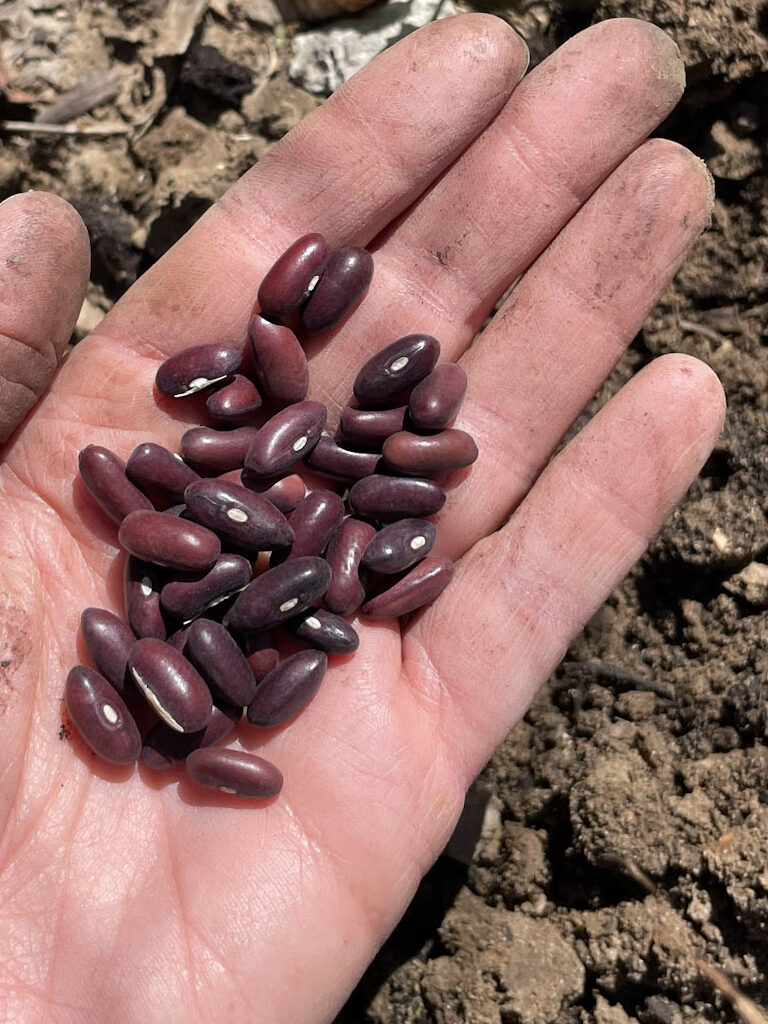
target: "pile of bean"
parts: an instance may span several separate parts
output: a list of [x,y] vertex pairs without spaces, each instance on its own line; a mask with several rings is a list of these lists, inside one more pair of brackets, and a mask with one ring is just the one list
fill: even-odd
[[[262,282],[244,346],[214,343],[187,348],[165,361],[156,374],[158,392],[181,400],[202,394],[214,427],[193,427],[181,437],[180,456],[151,441],[136,447],[126,463],[106,448],[91,444],[79,454],[80,476],[97,505],[119,525],[118,540],[126,553],[125,598],[127,624],[106,609],[86,608],[81,617],[82,637],[95,669],[78,664],[68,675],[64,699],[72,722],[94,752],[115,765],[141,761],[157,771],[184,760],[188,774],[196,783],[240,796],[269,797],[278,794],[284,780],[277,766],[244,751],[212,746],[232,731],[245,709],[250,724],[267,729],[288,721],[309,702],[324,678],[328,655],[348,655],[358,647],[358,635],[346,618],[359,610],[371,618],[391,618],[411,613],[439,595],[454,574],[451,560],[430,554],[437,530],[427,518],[442,509],[446,493],[435,479],[474,462],[478,452],[470,435],[450,427],[466,391],[466,375],[455,363],[437,364],[440,344],[430,335],[414,334],[396,340],[366,362],[354,382],[355,404],[343,409],[337,439],[325,433],[327,409],[308,399],[309,367],[296,332],[311,334],[334,327],[357,305],[370,283],[374,263],[364,248],[330,249],[321,234],[300,237],[279,259]],[[346,491],[346,501],[331,487],[308,492],[296,471],[302,464]]]

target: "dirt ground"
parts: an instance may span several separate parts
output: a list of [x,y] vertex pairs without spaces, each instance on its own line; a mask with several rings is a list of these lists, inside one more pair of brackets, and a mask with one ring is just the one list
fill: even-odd
[[[682,48],[690,81],[685,100],[659,134],[679,140],[706,159],[718,186],[713,224],[596,401],[601,402],[643,364],[662,352],[683,350],[707,360],[721,377],[730,402],[726,432],[684,503],[644,557],[572,646],[563,664],[488,766],[473,796],[463,847],[476,821],[480,837],[473,854],[442,858],[424,882],[411,909],[338,1018],[337,1024],[592,1024],[670,1024],[740,1020],[719,970],[754,1002],[768,1007],[768,707],[764,690],[768,664],[768,366],[766,322],[768,307],[768,4],[754,0],[511,0],[508,7],[483,6],[506,18],[527,37],[535,62],[591,21],[620,15],[645,18],[668,30]],[[160,256],[219,195],[321,99],[291,84],[286,71],[302,14],[340,12],[333,0],[274,5],[271,0],[70,0],[16,0],[0,8],[0,116],[23,125],[2,132],[0,198],[20,189],[51,189],[74,202],[92,233],[93,278],[78,330],[85,333],[144,269]],[[33,120],[62,125],[62,132],[32,133]]]

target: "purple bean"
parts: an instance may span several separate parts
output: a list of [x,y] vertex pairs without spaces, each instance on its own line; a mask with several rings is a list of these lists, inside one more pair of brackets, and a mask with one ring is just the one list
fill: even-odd
[[79,470],[82,480],[93,499],[106,514],[119,524],[130,513],[139,510],[153,510],[153,505],[149,498],[128,480],[125,463],[108,449],[95,445],[89,445],[79,453]]
[[237,633],[257,632],[269,629],[296,616],[317,602],[324,594],[330,582],[331,571],[327,563],[321,558],[308,556],[296,558],[268,570],[252,582],[239,596],[223,620],[225,626]]
[[162,720],[177,732],[192,733],[204,730],[212,718],[212,701],[210,692],[203,679],[189,661],[170,645],[158,639],[146,638],[137,641],[130,654],[128,665],[130,673],[140,692]]
[[181,654],[184,654],[184,649],[186,644],[186,640],[189,629],[189,625],[182,625],[180,628],[167,637],[166,642]]
[[155,511],[137,511],[127,516],[119,528],[118,537],[121,546],[137,558],[160,565],[185,571],[203,571],[212,567],[221,550],[219,538],[208,529],[197,523]]
[[443,428],[455,418],[462,404],[467,389],[467,376],[464,370],[455,363],[446,362],[437,365],[425,379],[415,387],[410,397],[408,409],[411,420],[417,428],[432,430]]
[[297,506],[290,519],[290,524],[294,532],[294,541],[284,560],[311,555],[318,556],[323,554],[331,537],[339,527],[344,517],[344,503],[337,493],[326,490],[318,490],[310,493]]
[[185,657],[195,666],[214,693],[232,704],[242,707],[251,702],[256,690],[256,681],[245,657],[230,634],[220,623],[202,618],[196,620],[189,628],[184,653]]
[[347,517],[330,543],[325,556],[332,572],[331,582],[326,592],[324,601],[328,609],[340,615],[352,614],[361,604],[365,597],[365,589],[360,579],[359,568],[363,552],[376,533],[375,527],[358,519]]
[[178,352],[162,363],[156,374],[155,382],[158,390],[163,394],[178,398],[189,396],[222,381],[239,370],[242,362],[243,352],[241,347],[219,343],[210,343],[191,347]]
[[387,465],[398,472],[413,476],[430,477],[471,465],[477,459],[478,453],[477,447],[472,437],[463,430],[447,429],[432,436],[420,436],[407,431],[402,431],[393,435],[384,443],[383,452]]
[[233,377],[232,381],[212,393],[206,400],[206,408],[210,416],[215,420],[225,426],[237,426],[244,422],[248,423],[260,408],[262,404],[262,399],[257,388],[248,378],[238,374]]
[[258,291],[258,303],[263,317],[279,322],[305,302],[323,271],[328,255],[328,245],[322,234],[310,233],[296,240],[278,259],[265,276]]
[[421,334],[411,334],[397,340],[374,355],[365,363],[358,373],[353,386],[355,396],[360,405],[378,406],[392,401],[425,378],[432,370],[439,356],[440,350],[439,342],[432,336]]
[[407,518],[397,521],[386,526],[376,534],[368,545],[363,555],[362,564],[372,571],[383,574],[399,573],[409,568],[429,553],[435,541],[437,531],[435,525],[424,519]]
[[262,494],[262,496],[272,502],[278,510],[284,513],[294,510],[306,495],[306,487],[301,476],[294,474],[284,477],[264,489],[264,481],[244,468],[241,475],[243,485]]
[[341,322],[359,301],[369,285],[373,274],[373,261],[367,250],[356,247],[343,247],[331,251],[323,273],[301,314],[301,325],[307,333],[315,333],[329,329]]
[[68,675],[65,688],[65,703],[72,722],[88,746],[103,759],[111,763],[120,765],[133,763],[138,759],[141,748],[141,737],[135,722],[121,697],[107,680],[93,669],[78,665],[71,669]]
[[283,787],[283,776],[277,767],[256,755],[235,749],[210,747],[193,751],[186,759],[186,767],[189,777],[200,786],[209,787],[234,796],[266,799],[276,796]]
[[359,638],[357,632],[344,618],[331,612],[320,609],[311,609],[288,624],[289,628],[297,638],[327,653],[346,654],[355,651],[359,645]]
[[126,613],[130,627],[137,638],[150,637],[164,640],[167,633],[160,605],[160,592],[164,576],[156,566],[130,556],[126,559],[124,578],[124,597]]
[[97,669],[123,698],[126,694],[126,671],[129,652],[137,638],[132,631],[118,616],[104,609],[88,607],[81,614],[81,630],[86,649]]
[[285,659],[259,684],[254,698],[247,708],[248,721],[252,724],[264,727],[271,727],[281,724],[291,718],[307,705],[317,691],[325,675],[327,667],[327,657],[324,652],[315,650],[303,650]]
[[362,608],[363,615],[378,619],[398,617],[416,610],[437,597],[445,588],[452,579],[454,572],[454,563],[446,557],[430,555],[413,568],[408,574],[388,589],[367,601]]
[[214,607],[244,588],[252,580],[252,570],[250,562],[242,556],[234,554],[224,554],[219,556],[211,569],[206,574],[198,574],[188,579],[175,579],[165,584],[160,595],[160,601],[164,610],[175,618],[187,623],[196,618],[208,609]]
[[243,639],[241,645],[256,682],[259,682],[276,667],[279,662],[279,653],[274,644],[274,640],[270,632],[258,632],[246,635]]
[[355,443],[372,447],[377,447],[392,434],[403,429],[408,406],[402,405],[392,409],[374,410],[365,410],[347,406],[342,411],[340,419],[340,428],[343,439]]
[[151,729],[144,740],[140,758],[143,763],[153,770],[167,770],[180,761],[184,760],[194,750],[211,746],[231,734],[242,715],[242,707],[222,703],[213,707],[211,720],[203,731],[192,733],[179,733],[161,721],[156,723]]
[[129,479],[139,487],[156,491],[176,502],[182,501],[185,487],[199,478],[198,474],[184,462],[182,458],[159,444],[148,442],[136,447],[131,454],[126,465],[126,472]]
[[185,432],[180,441],[180,450],[183,458],[197,470],[208,475],[215,475],[242,468],[250,445],[258,433],[257,427],[245,426],[228,431],[223,431],[205,427],[194,427]]
[[233,483],[223,483],[217,480],[200,480],[186,489],[185,496],[188,513],[195,521],[212,530],[224,540],[246,551],[268,550],[275,546],[290,545],[293,540],[293,531],[285,517],[270,500],[244,486]]
[[256,379],[263,394],[276,406],[283,407],[303,401],[306,397],[309,385],[309,370],[306,357],[297,337],[288,327],[272,323],[257,314],[251,318],[248,327],[249,341]]
[[381,459],[381,454],[354,451],[340,446],[329,435],[322,435],[306,461],[307,466],[315,472],[339,480],[359,479],[374,472]]
[[253,441],[246,456],[245,467],[254,474],[267,478],[273,477],[285,472],[308,455],[319,438],[325,425],[327,414],[326,407],[318,402],[306,401],[284,408],[264,424]]
[[383,520],[392,520],[411,517],[423,517],[434,514],[442,508],[445,502],[445,491],[432,481],[413,478],[400,478],[381,475],[372,475],[355,483],[349,492],[349,502],[353,512],[363,516]]

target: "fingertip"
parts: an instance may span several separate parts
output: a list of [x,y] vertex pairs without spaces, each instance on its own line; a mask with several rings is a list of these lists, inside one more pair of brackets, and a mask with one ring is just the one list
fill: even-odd
[[660,400],[670,403],[671,407],[682,408],[690,424],[692,436],[699,436],[703,445],[711,447],[723,428],[727,407],[727,401],[723,385],[714,370],[701,359],[682,353],[669,353],[657,357],[642,373],[651,371],[658,376],[661,393]]

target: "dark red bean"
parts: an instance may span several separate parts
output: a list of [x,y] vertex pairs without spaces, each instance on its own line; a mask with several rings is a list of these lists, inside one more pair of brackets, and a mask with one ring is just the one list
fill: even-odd
[[269,629],[296,616],[317,602],[324,594],[330,582],[331,571],[326,561],[317,557],[299,557],[270,569],[257,578],[239,595],[223,621],[226,627],[238,633],[257,632]]
[[441,429],[454,419],[462,404],[467,389],[467,376],[464,370],[455,363],[446,362],[440,364],[420,383],[416,386],[410,396],[408,409],[411,420],[416,427],[430,430]]
[[354,484],[349,493],[349,505],[356,514],[385,521],[411,517],[424,517],[434,514],[442,508],[445,502],[445,491],[432,481],[413,478],[400,478],[381,475],[372,475],[361,480]]
[[403,405],[392,409],[374,410],[365,410],[347,406],[342,411],[340,419],[340,429],[343,439],[370,447],[379,447],[387,437],[403,429],[408,406]]
[[124,598],[127,618],[131,629],[137,638],[148,637],[165,639],[167,632],[160,605],[160,593],[163,582],[163,576],[157,566],[129,556],[126,560],[124,576]]
[[96,671],[84,666],[75,666],[68,674],[65,689],[65,703],[72,722],[86,743],[95,753],[108,762],[119,765],[133,763],[138,759],[141,748],[141,737],[135,722],[122,699],[109,682]]
[[258,428],[245,426],[228,431],[223,431],[205,427],[195,427],[185,432],[180,441],[180,450],[184,459],[200,472],[209,475],[215,475],[242,468],[250,445],[258,433]]
[[292,655],[281,662],[259,685],[255,697],[246,710],[248,721],[252,724],[264,727],[273,727],[286,721],[302,710],[319,689],[327,669],[327,657],[323,651],[305,650]]
[[198,670],[213,692],[232,704],[243,707],[252,700],[256,690],[256,681],[245,657],[230,634],[220,623],[202,618],[192,623],[188,630],[184,655]]
[[162,721],[156,723],[146,735],[139,760],[153,770],[167,770],[180,761],[184,760],[194,750],[210,746],[222,740],[231,733],[242,716],[242,707],[222,703],[220,706],[214,704],[211,720],[204,730],[194,733],[180,733],[172,729]]
[[447,429],[431,436],[422,436],[406,431],[402,431],[391,436],[384,444],[383,452],[387,465],[398,472],[413,476],[430,477],[471,465],[477,459],[478,449],[472,437],[463,430]]
[[182,350],[162,363],[155,378],[157,389],[163,394],[179,398],[189,396],[222,381],[239,370],[242,362],[243,352],[241,347],[219,343],[213,343],[195,346]]
[[275,648],[272,634],[268,632],[248,634],[242,641],[242,648],[255,679],[259,682],[276,667],[279,662],[279,651]]
[[183,654],[186,643],[186,639],[189,628],[188,624],[183,626],[167,637],[166,642],[176,650]]
[[365,567],[377,573],[388,574],[401,572],[409,568],[428,554],[433,546],[437,532],[434,524],[424,519],[407,518],[397,521],[386,526],[376,534],[368,545],[363,555],[362,562]]
[[126,471],[128,478],[141,488],[156,491],[176,502],[182,502],[185,487],[199,478],[199,475],[178,456],[161,445],[150,442],[137,446],[131,454],[126,465]]
[[163,721],[177,732],[192,733],[204,730],[212,718],[212,701],[210,691],[202,678],[189,661],[170,645],[158,639],[148,638],[138,640],[130,653],[128,665],[131,676],[142,695]]
[[214,607],[245,587],[252,580],[252,570],[250,562],[242,556],[234,554],[224,554],[219,556],[211,569],[206,574],[198,574],[187,579],[176,579],[165,584],[160,595],[160,601],[163,609],[175,618],[185,622],[190,622],[208,609]]
[[312,401],[304,401],[283,409],[264,424],[253,441],[246,456],[245,467],[254,474],[267,478],[276,476],[286,471],[306,457],[312,449],[322,433],[327,417],[326,407],[320,403]]
[[306,495],[306,488],[303,480],[298,474],[292,474],[281,479],[272,484],[268,488],[263,489],[264,481],[243,469],[241,476],[243,485],[260,493],[284,513],[294,510]]
[[327,608],[340,615],[352,614],[360,605],[365,597],[365,589],[360,579],[359,570],[362,555],[368,544],[376,533],[375,527],[358,519],[347,517],[327,547],[326,558],[331,570],[332,578],[324,598]]
[[430,555],[416,566],[404,577],[388,589],[369,600],[362,607],[362,615],[378,619],[397,617],[416,610],[437,597],[445,588],[452,579],[454,572],[454,563],[446,557]]
[[241,375],[235,375],[231,381],[211,394],[206,401],[206,409],[212,418],[223,425],[230,426],[236,426],[250,422],[253,416],[260,408],[262,404],[262,399],[256,386],[247,378]]
[[294,540],[284,560],[311,555],[322,555],[331,537],[339,527],[344,517],[344,503],[337,493],[326,490],[318,490],[310,493],[297,506],[290,519],[290,524],[294,532]]
[[289,628],[297,638],[327,653],[346,654],[355,651],[359,645],[359,637],[356,631],[343,617],[322,609],[311,609],[288,624]]
[[439,356],[440,348],[439,342],[432,336],[421,334],[411,334],[397,340],[371,357],[359,371],[353,386],[355,396],[360,405],[379,405],[387,403],[401,395],[404,390],[411,388],[425,378],[432,370]]
[[89,445],[79,453],[79,472],[84,484],[92,497],[102,510],[118,524],[130,513],[139,510],[152,510],[153,506],[149,498],[128,480],[125,463],[108,449],[95,445]]
[[373,260],[367,250],[356,247],[342,247],[330,253],[323,273],[301,314],[301,325],[307,333],[315,333],[326,330],[339,324],[360,300],[370,283],[373,273]]
[[261,393],[275,405],[282,407],[303,401],[306,397],[309,385],[309,370],[306,357],[297,337],[288,327],[272,323],[258,315],[251,318],[248,327],[249,342],[256,377]]
[[153,511],[139,511],[132,513],[123,520],[118,533],[118,539],[123,548],[136,557],[156,564],[186,571],[203,571],[212,567],[221,550],[219,538],[207,528],[195,522]]
[[88,607],[81,614],[81,631],[88,654],[103,677],[104,676],[120,695],[124,697],[126,692],[126,670],[129,653],[137,638],[132,631],[118,616],[104,609]]
[[258,291],[258,303],[263,317],[279,322],[306,301],[324,269],[329,250],[325,239],[320,233],[310,233],[296,240],[278,259],[265,276]]
[[186,767],[189,777],[199,785],[235,796],[266,799],[276,796],[282,789],[283,777],[278,768],[264,759],[244,751],[226,748],[211,747],[194,751],[186,758]]
[[381,458],[379,453],[358,452],[340,446],[329,435],[322,435],[306,461],[307,466],[317,473],[340,480],[359,479],[374,472]]
[[213,480],[199,480],[184,491],[188,515],[198,523],[216,532],[219,537],[246,551],[269,550],[275,546],[289,546],[293,540],[293,531],[285,517],[269,499],[241,485]]

